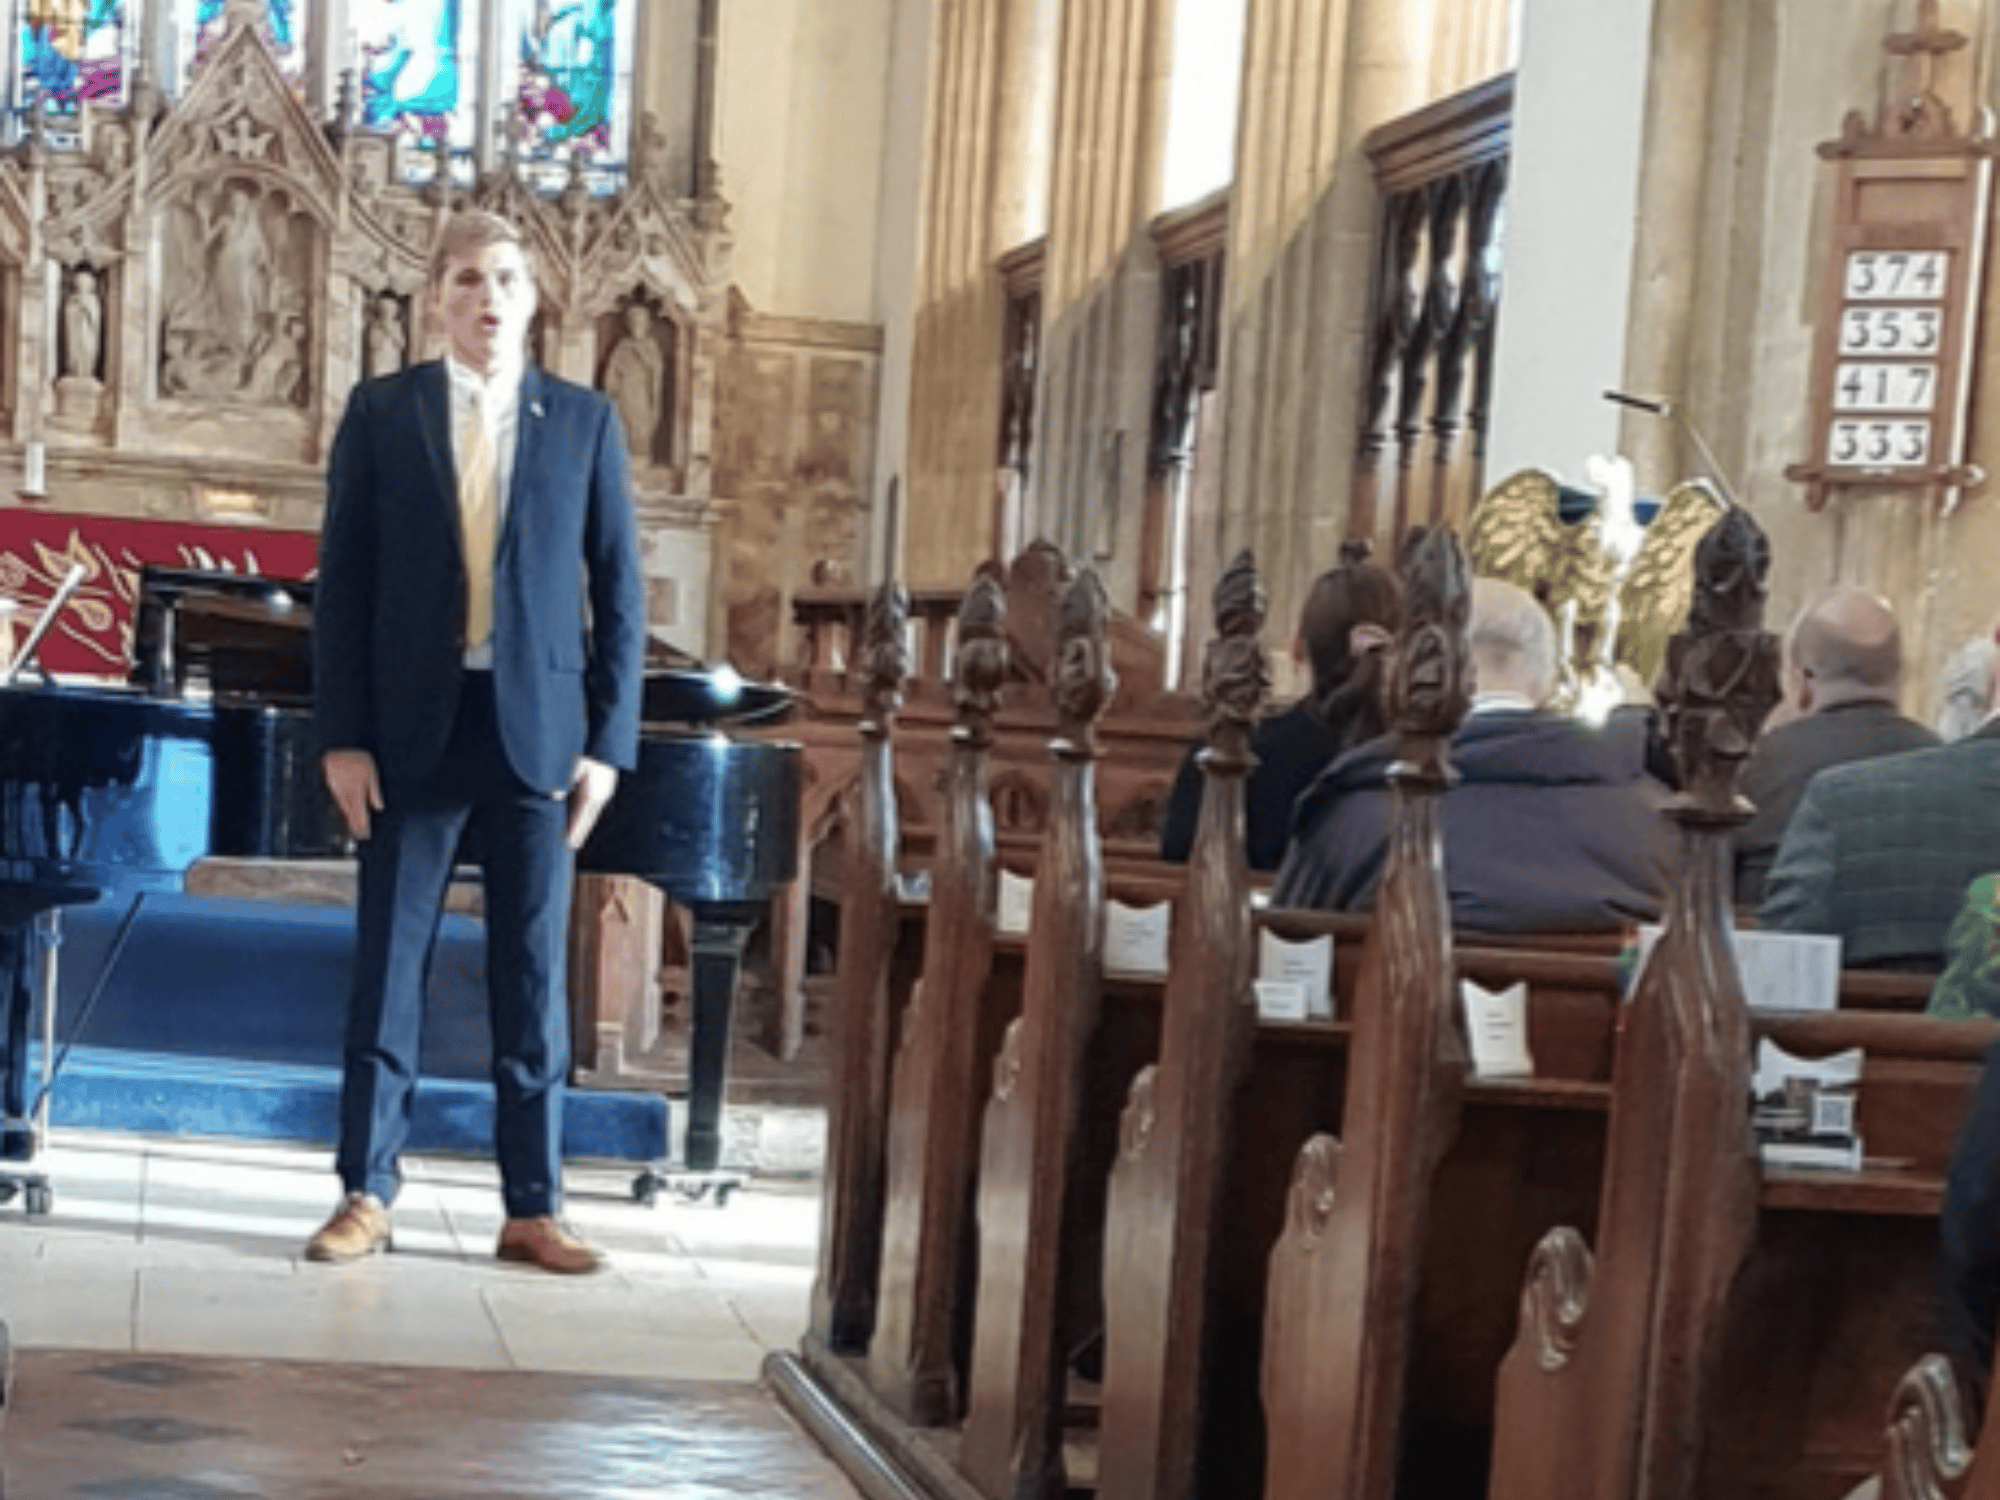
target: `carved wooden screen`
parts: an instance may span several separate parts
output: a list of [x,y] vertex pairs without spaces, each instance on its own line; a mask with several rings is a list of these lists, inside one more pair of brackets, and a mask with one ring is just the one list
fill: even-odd
[[1158,218],[1151,229],[1160,262],[1158,332],[1155,346],[1145,505],[1141,537],[1139,615],[1169,643],[1168,682],[1179,681],[1179,653],[1184,633],[1188,563],[1186,552],[1192,494],[1206,400],[1216,387],[1228,198],[1219,192],[1198,206]]
[[1366,143],[1377,181],[1376,226],[1350,530],[1357,535],[1377,535],[1386,521],[1397,536],[1409,525],[1437,521],[1461,526],[1482,489],[1486,424],[1491,406],[1495,315],[1500,281],[1500,248],[1511,137],[1512,75],[1505,75],[1373,131]]
[[1046,240],[1038,240],[1008,253],[998,264],[1005,292],[1001,395],[997,464],[998,481],[993,542],[994,556],[1012,557],[1025,546],[1022,506],[1028,483],[1034,420],[1035,391],[1038,372],[1043,279],[1046,260]]

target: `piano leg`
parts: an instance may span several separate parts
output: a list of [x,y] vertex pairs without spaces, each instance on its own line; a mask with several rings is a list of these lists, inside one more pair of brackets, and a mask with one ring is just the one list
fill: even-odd
[[713,1191],[719,1206],[745,1181],[742,1175],[718,1170],[722,1143],[721,1122],[728,1075],[734,1004],[743,953],[752,926],[765,909],[757,905],[693,904],[694,923],[691,944],[691,1026],[689,1078],[682,1171],[647,1169],[633,1181],[634,1198],[651,1205],[662,1186],[693,1202]]

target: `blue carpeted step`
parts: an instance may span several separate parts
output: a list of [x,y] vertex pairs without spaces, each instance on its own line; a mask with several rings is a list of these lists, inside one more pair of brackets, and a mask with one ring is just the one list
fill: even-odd
[[[80,1046],[71,1049],[52,1094],[53,1125],[126,1131],[252,1138],[332,1147],[337,1131],[339,1076],[337,1069],[268,1062],[247,1062]],[[658,1162],[668,1153],[668,1104],[660,1094],[570,1089],[565,1095],[565,1155],[571,1159]],[[426,1076],[419,1084],[411,1150],[482,1154],[491,1152],[494,1094],[488,1082]],[[39,1079],[40,1058],[31,1053],[29,1077]]]

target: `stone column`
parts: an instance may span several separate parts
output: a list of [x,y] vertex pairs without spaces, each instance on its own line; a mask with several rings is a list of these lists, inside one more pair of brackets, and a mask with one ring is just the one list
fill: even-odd
[[[910,251],[915,260],[914,293],[908,310],[911,357],[904,369],[885,357],[879,476],[903,472],[902,569],[912,581],[931,584],[960,583],[984,557],[998,488],[997,457],[1004,308],[996,260],[1046,227],[1040,184],[1046,181],[1047,135],[1054,113],[1049,62],[1057,44],[1046,8],[1029,0],[938,0],[933,15],[928,61],[923,178]],[[868,555],[881,556],[880,538]]]
[[1174,8],[1170,0],[1101,0],[1066,7],[1059,46],[1060,72],[1050,159],[1053,181],[1033,450],[1027,507],[1028,533],[1056,540],[1073,560],[1098,566],[1118,607],[1131,609],[1136,587],[1157,304],[1157,267],[1147,226],[1160,201]]
[[1313,576],[1336,562],[1339,541],[1347,534],[1368,284],[1373,252],[1375,188],[1363,145],[1369,130],[1495,73],[1505,65],[1502,6],[1421,0],[1355,0],[1345,9],[1314,0],[1251,0],[1224,294],[1220,497],[1193,517],[1191,594],[1211,591],[1220,561],[1248,545],[1266,570],[1274,621],[1287,632]]

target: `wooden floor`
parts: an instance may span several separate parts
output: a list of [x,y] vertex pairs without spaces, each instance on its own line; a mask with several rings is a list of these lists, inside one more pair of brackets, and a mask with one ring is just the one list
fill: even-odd
[[17,1357],[15,1402],[1,1440],[8,1500],[331,1500],[478,1500],[516,1496],[572,1500],[722,1500],[726,1497],[851,1497],[856,1491],[757,1385],[506,1372],[30,1350]]

